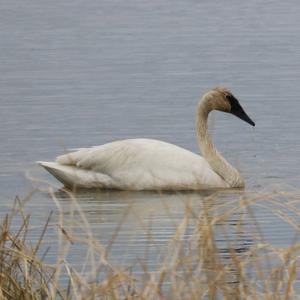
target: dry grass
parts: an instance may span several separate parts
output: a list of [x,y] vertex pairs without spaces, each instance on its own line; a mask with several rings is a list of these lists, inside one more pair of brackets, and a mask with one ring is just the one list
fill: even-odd
[[[172,238],[166,247],[155,272],[149,270],[147,263],[141,260],[136,262],[143,271],[142,275],[137,276],[131,268],[113,265],[109,260],[110,250],[122,228],[126,216],[133,208],[129,205],[108,244],[104,245],[94,237],[90,226],[73,193],[67,192],[70,200],[69,219],[73,218],[84,234],[78,235],[66,222],[60,202],[51,187],[47,191],[57,207],[55,222],[51,213],[40,235],[33,246],[27,235],[30,230],[30,216],[24,212],[30,196],[22,200],[17,198],[11,211],[2,222],[0,229],[0,299],[198,299],[296,299],[300,292],[299,273],[300,245],[298,241],[300,213],[300,196],[296,192],[250,193],[228,193],[228,201],[217,204],[216,200],[222,191],[200,199],[196,206],[189,201],[184,201],[185,210],[181,222],[177,224]],[[295,232],[294,242],[283,247],[276,247],[266,241],[263,235],[263,225],[258,222],[254,213],[256,209],[268,211],[289,226],[290,230]],[[45,234],[49,229],[55,230],[59,249],[55,263],[46,264],[48,249],[42,251]],[[83,264],[89,265],[89,272],[80,272],[67,261],[70,248],[79,245],[87,249]],[[232,237],[244,234],[248,236],[252,243],[238,244]],[[140,225],[148,234],[149,243],[153,238],[150,226],[140,219]],[[172,211],[165,205],[166,212],[172,217]],[[63,284],[62,278],[68,278],[68,284]],[[18,230],[14,230],[17,219]],[[234,219],[234,227],[231,223]]]

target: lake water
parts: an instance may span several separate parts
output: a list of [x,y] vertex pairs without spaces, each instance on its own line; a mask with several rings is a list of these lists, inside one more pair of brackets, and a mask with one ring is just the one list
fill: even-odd
[[[160,139],[179,145],[195,152],[199,152],[195,136],[195,107],[202,94],[214,86],[221,85],[231,89],[256,124],[254,128],[228,114],[216,113],[211,117],[214,140],[223,155],[243,173],[247,183],[247,190],[262,191],[273,185],[298,187],[300,159],[300,83],[300,3],[296,1],[227,1],[225,5],[217,1],[157,1],[84,0],[65,1],[9,0],[0,4],[0,171],[0,204],[2,217],[12,204],[16,194],[23,198],[32,188],[32,184],[25,174],[50,182],[59,189],[61,185],[34,162],[40,160],[52,160],[67,149],[101,144],[118,139],[141,137]],[[100,193],[87,192],[78,194],[79,203],[98,238],[104,231],[103,243],[107,242],[130,203],[145,222],[152,220],[155,239],[163,245],[174,233],[167,212],[160,207],[162,198],[171,206],[175,223],[182,218],[182,201],[188,195],[108,192]],[[128,219],[114,249],[115,261],[124,251],[132,261],[144,252],[146,238],[140,229],[140,223]],[[284,225],[275,231],[273,216],[257,211],[265,225],[266,234],[275,245],[286,245],[293,235]],[[42,224],[54,205],[47,194],[37,193],[29,206],[36,225]],[[58,192],[58,198],[63,208],[68,206],[68,199]],[[80,249],[70,258],[76,262],[80,256]],[[156,260],[154,255],[149,261]]]

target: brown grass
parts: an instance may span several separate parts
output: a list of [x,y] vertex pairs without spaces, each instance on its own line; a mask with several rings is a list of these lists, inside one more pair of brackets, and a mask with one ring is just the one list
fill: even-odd
[[[31,219],[30,215],[24,212],[31,195],[22,200],[17,198],[13,207],[0,226],[0,299],[196,299],[296,299],[300,293],[299,273],[300,245],[298,239],[300,219],[300,195],[296,192],[275,192],[258,193],[244,192],[228,193],[228,201],[216,204],[220,193],[226,196],[226,192],[218,192],[200,199],[196,206],[188,200],[183,201],[185,208],[181,222],[177,224],[173,236],[165,247],[156,271],[150,272],[146,260],[137,260],[136,264],[143,270],[143,274],[138,276],[133,272],[134,266],[124,267],[112,264],[109,259],[110,250],[121,230],[127,216],[133,208],[129,205],[122,218],[112,235],[110,242],[104,245],[94,237],[88,221],[81,209],[74,193],[66,192],[70,200],[69,219],[67,223],[60,202],[51,187],[47,191],[57,207],[55,222],[51,213],[34,245],[28,237]],[[277,247],[269,243],[263,235],[263,224],[257,221],[254,211],[258,209],[267,211],[286,224],[295,235],[294,242],[284,247]],[[80,245],[87,249],[83,264],[90,265],[88,275],[80,272],[68,262],[68,254],[71,248]],[[55,263],[47,264],[48,249],[42,251],[45,235],[49,229],[56,231],[59,248]],[[140,226],[146,231],[150,243],[154,239],[150,225],[139,219]],[[245,234],[250,237],[251,243],[239,244],[231,237]],[[68,225],[72,217],[83,233],[79,235]],[[172,218],[172,213],[167,204],[163,204],[167,214]],[[62,278],[68,278],[68,284],[63,284]],[[14,224],[19,224],[17,231]],[[230,225],[233,219],[234,226]]]

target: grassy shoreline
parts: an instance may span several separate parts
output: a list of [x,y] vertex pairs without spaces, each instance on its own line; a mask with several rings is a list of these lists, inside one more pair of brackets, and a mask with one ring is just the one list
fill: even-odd
[[[155,271],[149,271],[146,261],[141,259],[136,262],[142,271],[138,277],[132,270],[134,266],[122,266],[111,263],[109,255],[113,244],[122,228],[126,216],[132,208],[129,204],[124,214],[124,219],[120,221],[112,235],[110,242],[104,245],[94,236],[89,223],[76,198],[76,193],[66,192],[69,199],[70,216],[85,234],[80,236],[68,225],[70,220],[65,219],[59,200],[51,187],[46,191],[57,207],[57,217],[53,226],[53,215],[51,212],[34,244],[28,234],[31,229],[31,217],[26,210],[31,194],[23,199],[16,198],[14,206],[0,225],[0,299],[215,299],[296,299],[300,291],[299,275],[300,245],[298,238],[300,231],[300,195],[292,192],[272,192],[264,193],[238,192],[235,197],[228,193],[228,202],[213,206],[209,204],[223,192],[217,192],[200,200],[196,209],[189,201],[184,201],[184,212],[181,221],[176,226],[173,236],[166,246]],[[268,211],[287,224],[295,233],[295,240],[285,247],[274,246],[265,239],[262,226],[258,221],[254,213],[254,207]],[[87,251],[83,259],[85,264],[91,266],[89,274],[79,272],[68,260],[68,254],[71,248],[77,246],[84,246]],[[45,235],[50,230],[55,231],[59,249],[55,263],[50,264],[46,262],[50,249],[43,247]],[[246,233],[251,236],[251,244],[237,244],[232,238],[233,234]],[[148,237],[151,243],[151,228],[141,222]],[[234,226],[227,224],[229,219],[235,222]],[[67,278],[67,284],[62,284],[62,277]]]

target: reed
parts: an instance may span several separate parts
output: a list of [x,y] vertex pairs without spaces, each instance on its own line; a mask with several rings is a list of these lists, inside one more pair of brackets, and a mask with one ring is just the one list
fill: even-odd
[[[133,208],[130,204],[124,212],[124,217],[117,226],[108,243],[104,244],[95,238],[89,223],[76,198],[76,192],[65,191],[69,199],[69,212],[67,221],[60,202],[51,186],[47,192],[56,205],[56,211],[50,214],[34,243],[29,237],[31,228],[31,217],[26,208],[32,194],[22,199],[17,198],[10,212],[2,221],[0,228],[0,299],[198,299],[296,299],[300,292],[299,274],[300,246],[298,239],[300,214],[300,197],[298,192],[244,192],[228,193],[228,201],[216,204],[220,191],[200,199],[198,204],[194,205],[189,201],[184,201],[184,212],[181,222],[176,225],[173,236],[165,247],[156,271],[149,271],[146,260],[137,260],[135,265],[125,267],[111,263],[109,258],[111,249],[128,215]],[[267,242],[263,234],[263,225],[258,222],[254,212],[257,208],[268,211],[287,224],[295,233],[295,239],[291,244],[284,247],[277,247]],[[54,231],[58,246],[56,262],[50,264],[47,260],[49,249],[44,247],[45,237],[49,230]],[[86,248],[86,257],[82,258],[82,272],[68,262],[68,254],[71,248],[79,245]],[[236,235],[246,233],[251,236],[251,244],[239,245],[232,238],[234,229]],[[150,225],[139,219],[140,226],[147,232],[149,244],[153,238]],[[165,209],[172,219],[172,211],[165,204]],[[138,275],[133,271],[136,266],[143,271]],[[234,218],[234,226],[229,225],[228,220],[232,220],[233,216],[239,216]],[[70,219],[76,225],[77,231],[70,225]],[[84,234],[78,234],[78,225]]]

